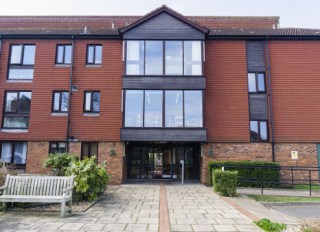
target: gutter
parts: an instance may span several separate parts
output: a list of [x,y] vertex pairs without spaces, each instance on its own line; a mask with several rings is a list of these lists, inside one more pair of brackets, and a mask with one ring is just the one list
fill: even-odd
[[268,80],[268,85],[269,95],[268,93],[269,101],[269,107],[270,117],[270,121],[269,125],[271,125],[271,134],[272,156],[272,162],[275,162],[275,148],[274,131],[274,127],[273,108],[273,103],[271,82],[271,78],[270,61],[269,51],[268,42],[268,35],[265,39],[265,45],[267,62]]
[[71,125],[71,105],[72,93],[72,89],[73,81],[72,83],[73,74],[74,56],[74,37],[72,34],[71,38],[72,42],[72,47],[71,60],[70,69],[69,86],[68,104],[68,116],[67,123],[66,140],[66,152],[70,151],[69,150],[69,140]]

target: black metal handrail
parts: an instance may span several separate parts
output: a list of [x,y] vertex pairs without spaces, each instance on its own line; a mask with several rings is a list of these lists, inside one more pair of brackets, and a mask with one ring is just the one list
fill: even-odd
[[[238,177],[238,183],[256,183],[261,186],[261,194],[263,194],[263,191],[266,187],[266,185],[272,185],[276,187],[290,187],[294,188],[295,185],[299,185],[303,184],[309,186],[309,195],[312,196],[312,186],[319,186],[320,181],[319,177],[320,173],[320,168],[316,166],[273,166],[275,167],[270,166],[256,165],[257,166],[235,165],[226,165],[219,164],[211,166],[214,168],[222,168],[222,166],[225,171],[231,168],[242,169],[263,169],[280,170],[280,179],[270,178],[246,178]],[[291,177],[289,178],[285,178],[281,177],[281,171],[290,171]],[[302,172],[304,178],[295,178],[294,173],[298,171]],[[312,172],[317,172],[318,178],[312,178]]]

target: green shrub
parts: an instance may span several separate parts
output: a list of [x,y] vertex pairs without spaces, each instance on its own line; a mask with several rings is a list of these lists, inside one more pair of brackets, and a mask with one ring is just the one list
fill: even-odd
[[[208,167],[210,174],[215,169],[221,169],[222,166],[236,166],[234,167],[225,167],[225,170],[232,171],[238,171],[238,186],[246,187],[250,186],[251,187],[261,187],[261,183],[258,181],[264,180],[264,187],[272,187],[277,186],[277,184],[280,180],[280,170],[271,169],[279,167],[281,166],[277,163],[270,162],[248,161],[224,161],[220,162],[209,162]],[[211,174],[209,176],[209,184],[212,184]],[[241,180],[246,180],[244,179],[254,181],[252,182],[246,182]],[[240,168],[241,166],[251,167],[253,168]],[[257,180],[258,182],[253,182]]]
[[254,222],[254,223],[265,231],[268,232],[281,232],[285,230],[286,229],[286,225],[281,223],[276,223],[272,222],[268,219],[261,219],[261,220]]
[[213,175],[213,179],[214,191],[219,193],[224,196],[232,196],[236,195],[237,178],[238,174],[236,171],[230,171],[214,170],[212,174]]
[[68,153],[63,153],[59,154],[55,153],[57,154],[49,154],[49,156],[44,162],[44,167],[50,169],[53,175],[61,176],[65,175],[66,168],[73,162],[79,160],[79,158],[76,154]]
[[7,164],[3,162],[0,162],[0,187],[2,187],[5,183],[6,177],[9,173],[11,175],[15,175],[17,174],[15,168],[15,166],[13,165]]
[[66,170],[66,175],[74,175],[75,185],[75,191],[81,194],[86,200],[92,201],[97,198],[98,194],[104,191],[108,183],[110,177],[107,173],[106,166],[106,161],[99,166],[96,162],[96,157],[95,156],[79,161],[72,161],[68,168]]

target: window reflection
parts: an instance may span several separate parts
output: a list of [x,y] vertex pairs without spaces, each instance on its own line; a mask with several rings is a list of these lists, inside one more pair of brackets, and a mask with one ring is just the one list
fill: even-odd
[[201,54],[201,42],[199,41],[185,41],[184,44],[184,75],[200,75],[202,74],[202,70],[201,61],[202,61]]
[[163,75],[163,42],[161,41],[146,41],[146,60],[145,74],[148,75]]
[[183,127],[183,91],[165,91],[165,126],[168,127]]
[[162,91],[148,90],[149,91],[145,91],[145,106],[144,125],[146,127],[162,127]]
[[201,127],[203,126],[202,115],[203,115],[202,108],[202,92],[198,91],[184,91],[184,100],[185,108],[184,106],[185,114],[185,127]]
[[128,127],[142,127],[143,125],[143,90],[128,90],[126,91],[125,110],[125,126]]
[[182,41],[166,41],[165,44],[165,58],[166,64],[165,69],[166,75],[182,75],[183,73],[182,53]]

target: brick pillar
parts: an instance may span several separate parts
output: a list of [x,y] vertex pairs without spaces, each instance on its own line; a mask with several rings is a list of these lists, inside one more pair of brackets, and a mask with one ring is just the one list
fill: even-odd
[[100,163],[104,161],[108,162],[107,163],[107,170],[110,175],[111,175],[110,184],[121,184],[123,181],[123,144],[118,142],[99,142],[98,149],[98,162]]
[[27,160],[26,165],[26,172],[29,173],[44,174],[48,173],[48,170],[43,167],[43,164],[44,160],[48,158],[49,144],[48,142],[28,142]]

